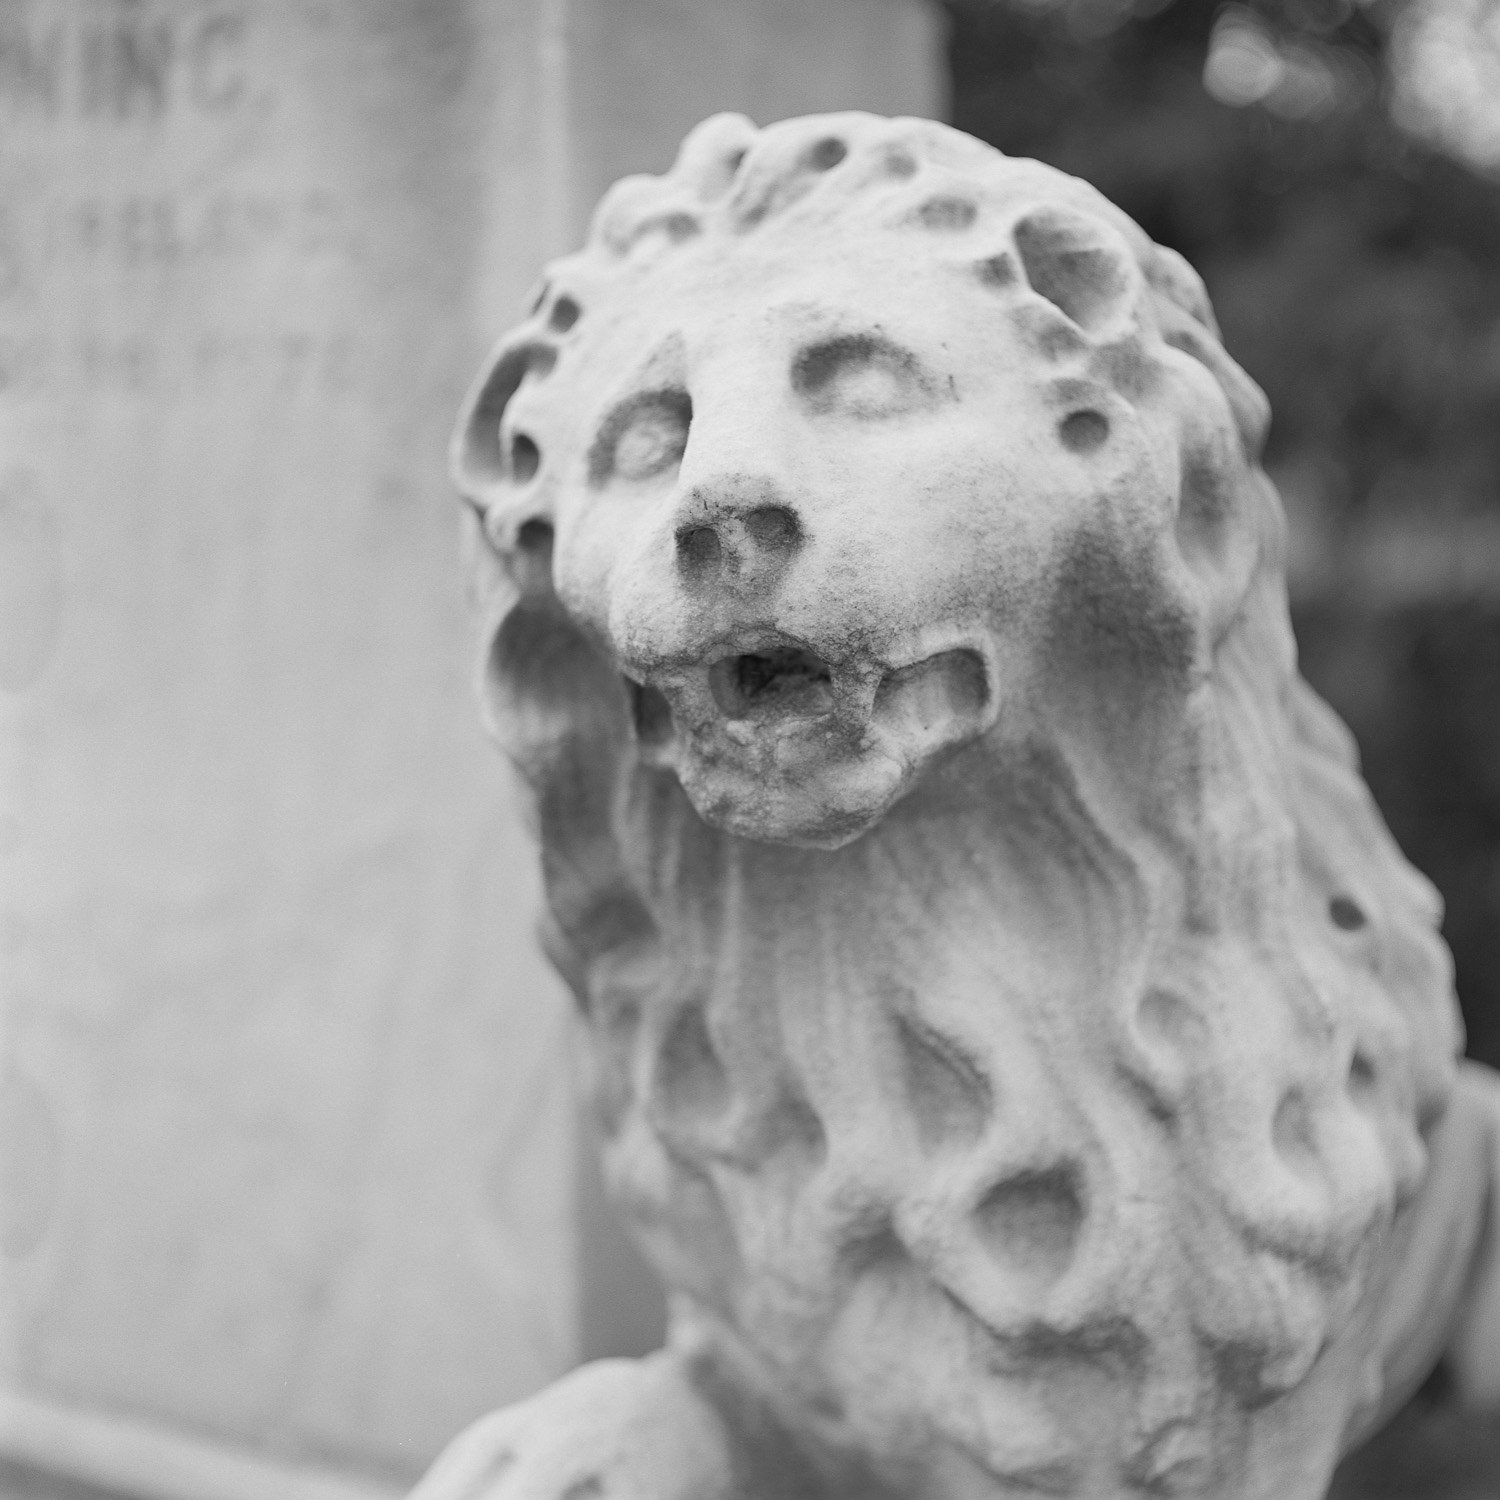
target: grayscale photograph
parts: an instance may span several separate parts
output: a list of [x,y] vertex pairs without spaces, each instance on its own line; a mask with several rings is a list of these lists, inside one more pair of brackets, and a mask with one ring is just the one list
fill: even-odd
[[0,1500],[1500,1500],[1500,0],[0,0]]

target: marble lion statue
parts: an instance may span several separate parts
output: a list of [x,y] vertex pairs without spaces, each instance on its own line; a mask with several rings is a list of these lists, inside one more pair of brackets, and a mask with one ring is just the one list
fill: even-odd
[[530,787],[547,881],[546,946],[580,1002],[610,1190],[670,1293],[669,1345],[650,1359],[593,1364],[459,1437],[416,1492],[421,1500],[967,1500],[1006,1496],[1317,1498],[1338,1462],[1445,1359],[1465,1400],[1500,1402],[1500,1272],[1493,1226],[1500,1088],[1463,1048],[1436,893],[1397,850],[1363,786],[1349,733],[1298,676],[1284,589],[1284,516],[1258,458],[1269,415],[1262,394],[1225,352],[1198,276],[1086,184],[928,121],[840,113],[768,127],[721,115],[694,130],[668,174],[620,181],[476,385],[455,438],[456,477],[472,513],[487,723]]

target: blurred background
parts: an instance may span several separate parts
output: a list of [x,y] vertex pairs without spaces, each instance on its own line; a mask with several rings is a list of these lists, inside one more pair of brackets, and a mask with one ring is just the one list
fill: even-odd
[[[0,1500],[378,1500],[399,1494],[459,1426],[590,1357],[651,1347],[662,1302],[603,1204],[570,1074],[567,1004],[534,947],[535,859],[504,770],[477,730],[456,513],[443,473],[446,430],[487,344],[516,317],[544,259],[574,247],[598,193],[623,172],[663,169],[689,126],[726,107],[763,121],[835,107],[930,115],[1088,178],[1205,274],[1230,349],[1268,391],[1276,414],[1268,460],[1292,518],[1292,592],[1305,672],[1357,731],[1371,785],[1399,840],[1442,889],[1473,1054],[1500,1063],[1500,0],[624,0],[0,0]],[[1340,1496],[1500,1495],[1492,1424],[1453,1421],[1429,1401],[1343,1478]]]

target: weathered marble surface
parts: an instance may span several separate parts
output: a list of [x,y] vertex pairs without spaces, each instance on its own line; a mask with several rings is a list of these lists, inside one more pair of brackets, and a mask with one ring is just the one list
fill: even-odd
[[585,250],[552,266],[530,319],[503,342],[460,422],[455,467],[473,514],[488,720],[534,792],[551,912],[546,942],[586,1014],[609,1182],[674,1297],[670,1347],[648,1361],[593,1365],[465,1434],[419,1490],[421,1500],[831,1496],[1186,1495],[1314,1500],[1342,1452],[1394,1410],[1446,1350],[1469,1399],[1496,1399],[1497,1279],[1487,1246],[1500,1092],[1492,1075],[1456,1063],[1462,1036],[1433,891],[1395,849],[1363,787],[1347,731],[1298,678],[1283,589],[1283,515],[1257,459],[1268,416],[1261,393],[1223,350],[1197,276],[1086,185],[927,122],[838,114],[756,129],[725,115],[694,131],[669,175],[620,182],[600,205]]

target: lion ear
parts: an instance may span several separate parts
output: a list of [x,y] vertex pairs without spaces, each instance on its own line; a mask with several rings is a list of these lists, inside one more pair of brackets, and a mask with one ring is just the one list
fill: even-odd
[[534,338],[502,342],[475,382],[462,406],[450,447],[451,476],[471,515],[466,547],[472,589],[484,643],[479,695],[487,728],[530,777],[543,778],[579,699],[595,691],[593,654],[557,598],[552,579],[553,515],[539,472],[543,458],[534,440],[521,434],[504,435],[502,424],[507,406],[530,372],[548,373],[556,351]]
[[1131,316],[1139,294],[1139,279],[1133,256],[1122,238],[1100,219],[1061,206],[1049,205],[1031,210],[1014,225],[1013,238],[1030,288],[1054,304],[1071,322],[1093,337],[1121,328]]
[[527,372],[528,364],[519,351],[502,346],[486,364],[463,402],[450,445],[450,475],[461,496],[478,512],[483,513],[503,482],[505,470],[500,431],[504,410]]
[[501,429],[506,408],[528,374],[546,375],[555,361],[557,351],[549,344],[534,338],[518,342],[509,339],[493,354],[465,398],[450,446],[450,473],[455,486],[479,522],[479,544],[473,555],[479,589],[484,592],[487,572],[503,576],[524,599],[551,595],[552,514],[537,481],[543,457],[535,441],[525,434],[512,434],[507,445]]
[[547,375],[556,361],[556,347],[542,340],[528,339],[522,342],[506,341],[492,354],[464,400],[450,445],[450,472],[453,483],[465,500],[481,515],[512,497],[517,483],[525,483],[534,475],[539,456],[531,440],[517,437],[507,453],[502,440],[501,423],[510,401],[528,374]]

